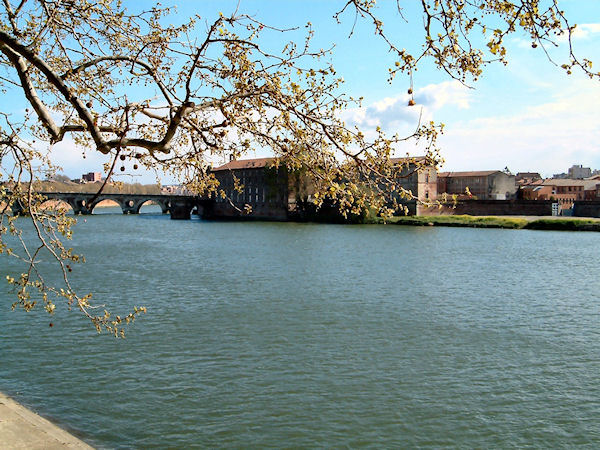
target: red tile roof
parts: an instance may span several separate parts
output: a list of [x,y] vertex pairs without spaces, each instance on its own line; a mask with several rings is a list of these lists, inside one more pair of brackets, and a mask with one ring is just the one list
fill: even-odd
[[548,186],[584,186],[584,189],[591,189],[595,187],[597,180],[563,179],[547,179],[543,181],[543,185]]
[[231,170],[250,169],[259,168],[263,168],[269,165],[270,163],[275,162],[276,158],[272,157],[267,158],[260,158],[241,160],[233,160],[228,163],[218,167],[211,170],[214,172],[218,171]]
[[541,178],[540,174],[535,172],[518,172],[516,175],[517,178]]
[[474,171],[452,172],[442,172],[438,173],[438,178],[457,177],[483,177],[502,172],[498,170],[491,170],[489,171]]
[[422,162],[426,160],[426,156],[416,156],[414,157],[403,157],[391,158],[389,159],[390,163],[394,164],[398,163],[415,162]]

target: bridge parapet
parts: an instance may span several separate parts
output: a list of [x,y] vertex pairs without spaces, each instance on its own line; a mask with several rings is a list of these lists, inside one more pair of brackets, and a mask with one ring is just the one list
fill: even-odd
[[95,193],[73,193],[51,192],[39,192],[50,200],[60,200],[69,204],[73,210],[75,215],[90,215],[97,204],[104,200],[110,200],[114,201],[121,207],[123,214],[139,214],[141,208],[148,200],[152,201],[160,207],[163,214],[169,213],[172,219],[189,219],[191,211],[207,200],[199,197],[176,195],[136,194],[101,194],[97,196]]
[[[103,200],[111,200],[117,203],[121,207],[123,214],[139,214],[141,208],[148,200],[152,201],[160,207],[163,214],[169,213],[172,219],[190,219],[191,212],[195,209],[199,211],[211,203],[211,199],[196,196],[174,195],[140,194],[114,194],[110,193],[97,195],[93,193],[51,192],[37,192],[49,200],[58,200],[67,203],[72,209],[75,215],[91,215],[95,207]],[[24,205],[16,202],[11,208],[14,215],[24,215],[28,213]]]

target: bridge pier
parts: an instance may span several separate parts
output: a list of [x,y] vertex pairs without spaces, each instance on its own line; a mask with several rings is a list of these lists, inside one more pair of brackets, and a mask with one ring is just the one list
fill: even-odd
[[173,220],[190,220],[191,212],[194,205],[190,204],[191,202],[184,200],[172,200],[170,206],[169,213],[170,211],[170,218]]
[[76,215],[90,215],[93,213],[90,210],[84,207],[85,208],[81,208],[73,209],[73,214]]
[[[119,204],[122,210],[123,214],[139,214],[140,209],[144,203],[150,200],[159,206],[163,214],[169,213],[172,220],[189,220],[193,211],[198,214],[214,200],[194,196],[176,195],[146,194],[126,194],[102,193],[99,195],[92,193],[50,192],[38,192],[48,200],[60,200],[69,204],[73,210],[73,214],[78,215],[88,215],[92,214],[94,208],[101,200],[112,200]],[[12,210],[14,215],[28,213],[22,204],[14,204]]]
[[136,210],[135,206],[133,205],[133,201],[130,200],[124,204],[121,205],[122,210],[123,214],[127,215],[132,214],[138,214],[140,210]]
[[25,209],[23,206],[20,201],[16,200],[12,203],[11,207],[12,215],[15,216],[20,216],[24,215]]
[[[65,201],[72,207],[74,215],[92,215],[93,205],[90,209],[90,206],[84,198],[78,197],[67,197],[63,198],[57,197]],[[46,196],[49,198],[51,197]]]

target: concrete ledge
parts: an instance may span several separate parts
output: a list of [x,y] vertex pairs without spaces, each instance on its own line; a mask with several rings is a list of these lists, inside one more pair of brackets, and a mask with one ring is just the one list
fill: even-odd
[[40,416],[32,412],[0,392],[0,448],[5,449],[77,449],[89,449],[93,448]]

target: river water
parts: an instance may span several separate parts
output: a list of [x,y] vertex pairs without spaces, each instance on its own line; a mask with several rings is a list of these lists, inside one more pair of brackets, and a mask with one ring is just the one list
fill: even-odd
[[[73,270],[73,283],[116,312],[124,312],[133,305],[145,305],[149,312],[128,329],[125,341],[98,334],[77,313],[60,311],[53,318],[42,312],[9,311],[12,298],[4,286],[0,292],[0,390],[99,448],[160,447],[506,447],[600,446],[600,233],[422,227],[173,221],[157,213],[132,216],[101,214],[78,220],[73,245],[87,256],[87,263]],[[16,263],[1,258],[1,272],[20,273]]]

